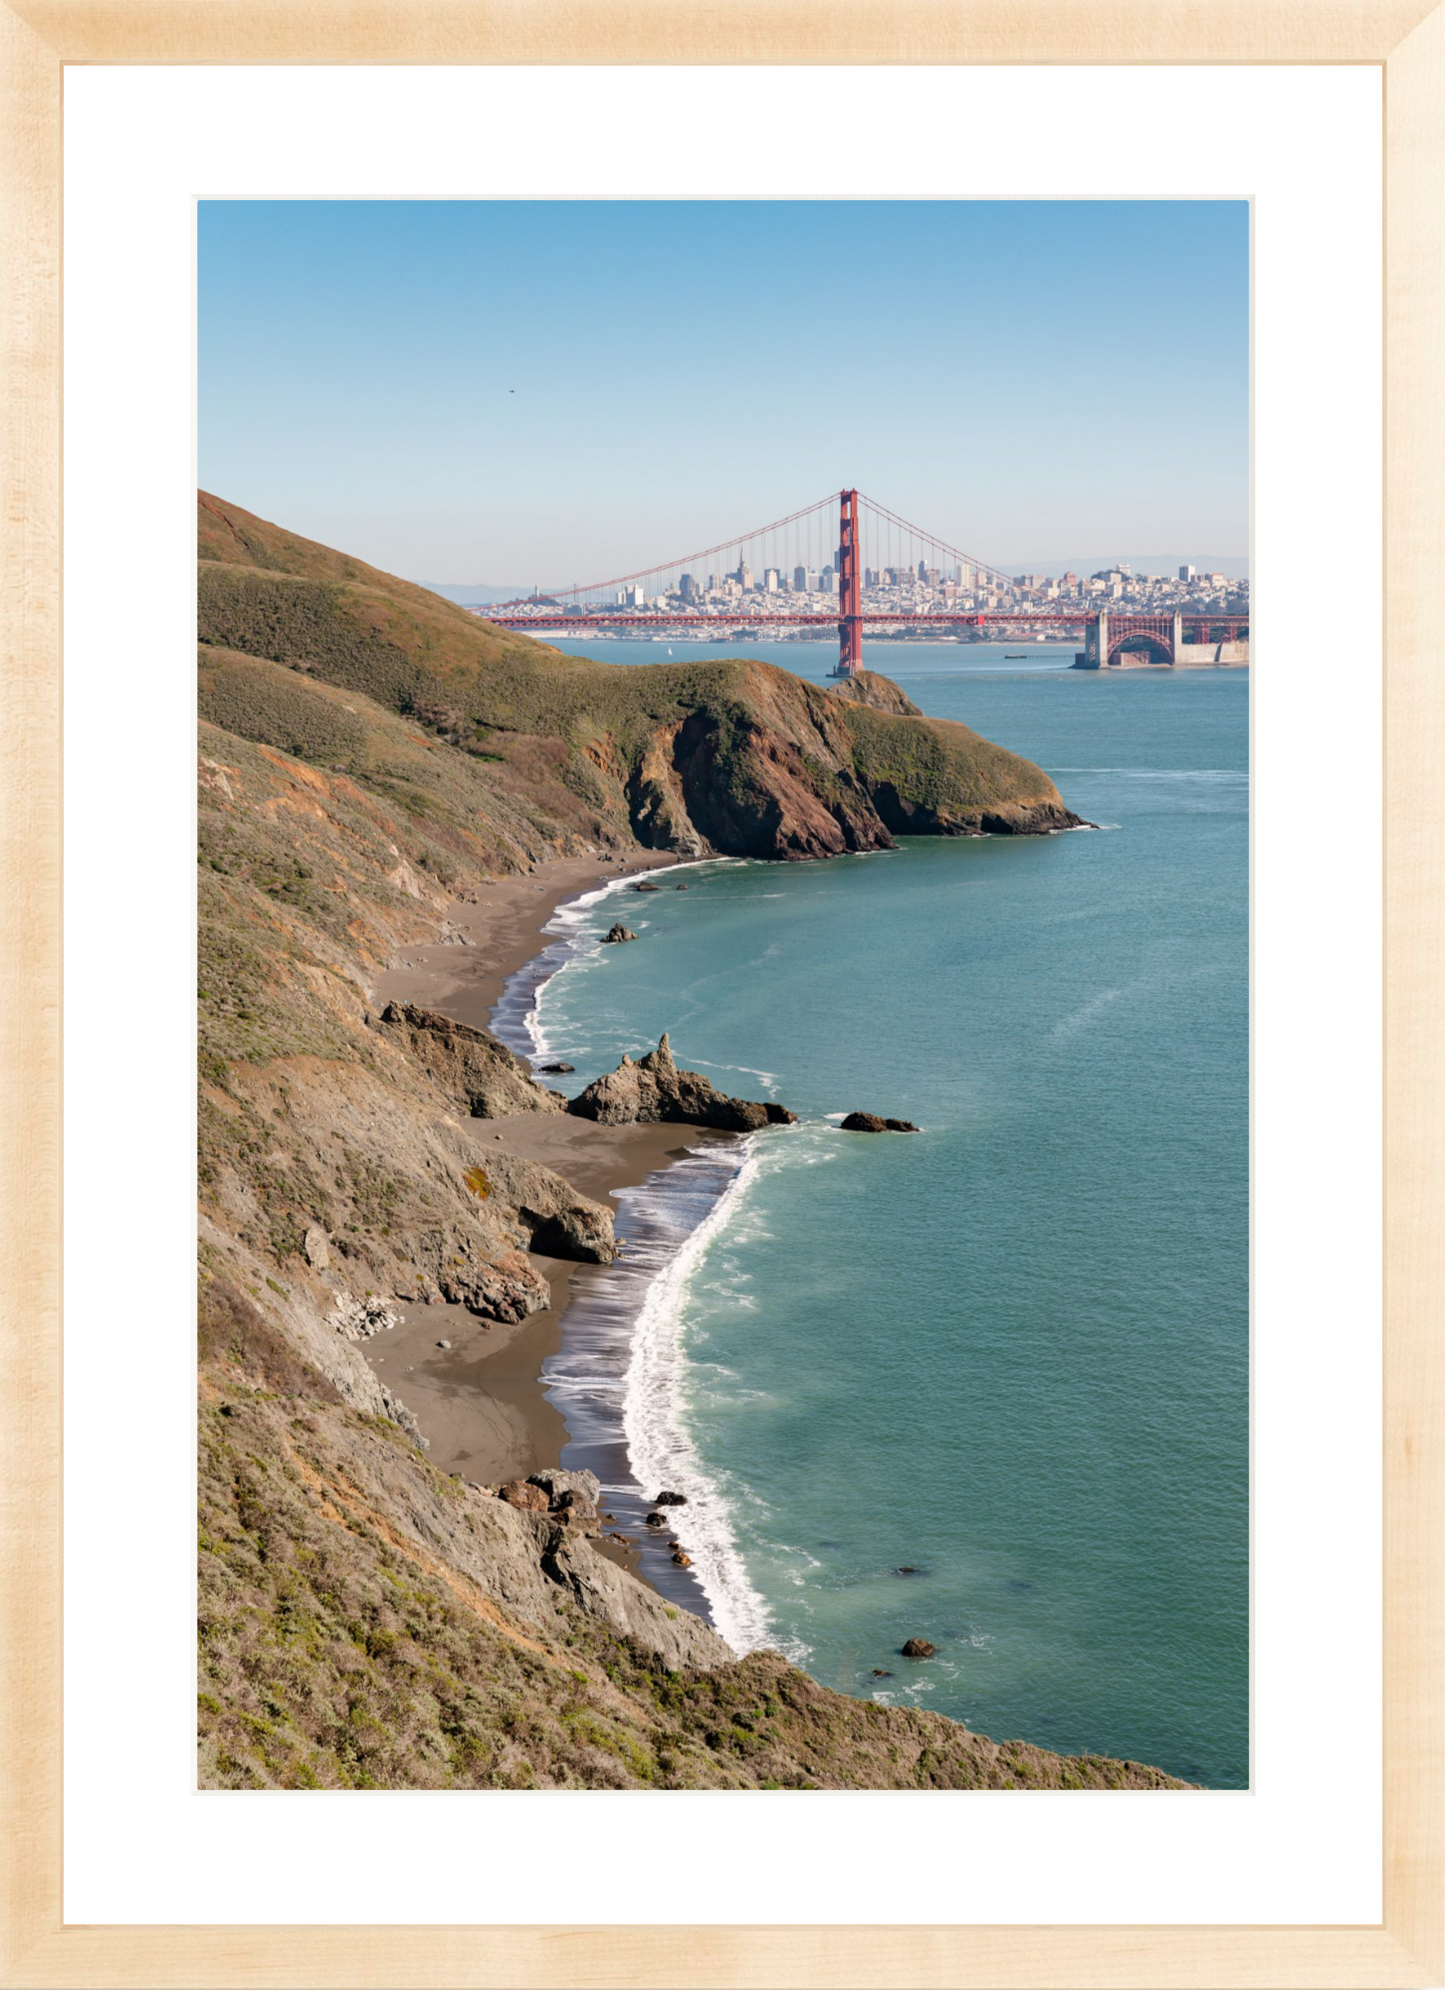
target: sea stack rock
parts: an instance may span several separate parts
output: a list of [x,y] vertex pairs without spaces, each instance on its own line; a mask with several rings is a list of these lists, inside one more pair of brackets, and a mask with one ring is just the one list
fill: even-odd
[[620,922],[614,924],[604,937],[603,943],[622,943],[636,940],[637,935]]
[[660,888],[656,883],[645,880],[635,883],[632,888],[635,892],[642,893],[658,892]]
[[773,1102],[750,1102],[721,1094],[705,1076],[677,1068],[666,1032],[662,1035],[657,1049],[636,1062],[625,1054],[618,1069],[599,1078],[568,1105],[571,1114],[607,1124],[652,1123],[685,1123],[736,1132],[751,1132],[772,1124],[793,1124],[797,1116]]
[[926,1639],[914,1637],[906,1641],[901,1649],[902,1655],[909,1658],[922,1659],[935,1655],[936,1647]]
[[884,1118],[874,1114],[854,1111],[848,1114],[841,1123],[841,1130],[874,1133],[887,1131],[892,1132],[916,1132],[920,1129],[912,1122],[894,1118]]

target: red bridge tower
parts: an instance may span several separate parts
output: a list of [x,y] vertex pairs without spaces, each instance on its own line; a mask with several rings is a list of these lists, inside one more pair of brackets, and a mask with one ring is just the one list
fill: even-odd
[[859,535],[858,494],[856,490],[843,490],[840,494],[839,580],[840,616],[838,626],[840,653],[836,676],[852,676],[862,671],[861,573],[859,566]]

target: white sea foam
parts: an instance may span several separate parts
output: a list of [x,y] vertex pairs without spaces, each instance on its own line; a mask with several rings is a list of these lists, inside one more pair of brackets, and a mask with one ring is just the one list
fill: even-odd
[[[633,1524],[640,1522],[646,1493],[665,1487],[686,1494],[677,1521],[718,1633],[740,1654],[769,1644],[799,1663],[809,1655],[807,1645],[775,1636],[768,1607],[750,1583],[737,1543],[732,1499],[705,1472],[684,1420],[689,1364],[684,1344],[689,1287],[716,1241],[741,1213],[762,1161],[751,1136],[730,1151],[717,1142],[698,1149],[618,1196],[618,1237],[626,1239],[626,1253],[601,1279],[577,1281],[567,1313],[563,1348],[544,1365],[544,1384],[569,1426],[568,1457],[602,1468],[605,1497]],[[684,866],[668,866],[609,879],[558,908],[544,930],[553,937],[545,949],[507,982],[493,1018],[494,1032],[535,1068],[556,1054],[544,1022],[544,994],[562,971],[577,973],[601,957],[595,945],[598,906],[640,881]],[[645,1573],[667,1590],[687,1580],[671,1566],[660,1541],[643,1540]],[[625,1443],[631,1486],[604,1467],[619,1431]],[[777,1075],[745,1067],[719,1066],[753,1076],[775,1090]],[[733,1288],[732,1303],[745,1307],[757,1303]],[[730,864],[737,859],[703,859],[699,863]]]
[[737,1544],[729,1499],[704,1471],[682,1413],[688,1381],[685,1336],[688,1285],[743,1202],[759,1170],[759,1158],[751,1135],[741,1167],[705,1216],[655,1272],[636,1317],[623,1400],[623,1422],[631,1468],[639,1484],[680,1490],[686,1495],[686,1544],[719,1633],[739,1654],[775,1642],[768,1607],[751,1584]]
[[640,882],[678,870],[734,861],[714,858],[620,874],[560,905],[541,931],[553,937],[546,946],[506,980],[491,1019],[492,1031],[506,1046],[534,1068],[553,1059],[554,1049],[542,1019],[542,997],[547,987],[564,969],[578,969],[597,957],[589,943],[592,937],[590,915],[600,903]]

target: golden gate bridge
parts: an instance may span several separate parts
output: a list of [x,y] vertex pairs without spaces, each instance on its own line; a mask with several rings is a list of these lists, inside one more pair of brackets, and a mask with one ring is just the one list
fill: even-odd
[[663,640],[669,632],[719,643],[836,628],[839,654],[834,676],[847,677],[861,672],[863,635],[996,634],[1002,638],[1083,632],[1082,663],[1103,668],[1130,652],[1147,651],[1156,661],[1236,661],[1248,638],[1248,616],[1176,608],[1147,613],[1115,612],[1088,600],[1056,598],[912,524],[853,489],[845,489],[773,522],[673,560],[588,585],[549,589],[478,611],[492,624],[529,633],[642,632]]

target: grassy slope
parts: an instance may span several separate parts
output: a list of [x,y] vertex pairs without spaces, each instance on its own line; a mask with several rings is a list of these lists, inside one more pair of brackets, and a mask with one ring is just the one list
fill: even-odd
[[581,1616],[559,1590],[540,1620],[499,1603],[475,1573],[494,1505],[434,1470],[391,1423],[341,1406],[328,1386],[245,1313],[212,1294],[205,1312],[201,1432],[200,1717],[203,1784],[247,1788],[1179,1788],[1159,1771],[1097,1757],[1063,1758],[1022,1743],[995,1744],[937,1715],[854,1700],[830,1691],[771,1654],[713,1670],[669,1672],[644,1647]]

